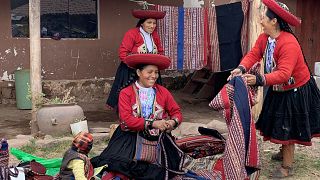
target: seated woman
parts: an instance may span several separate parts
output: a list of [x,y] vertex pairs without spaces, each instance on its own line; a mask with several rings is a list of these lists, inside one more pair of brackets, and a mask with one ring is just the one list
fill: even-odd
[[174,129],[182,122],[182,116],[180,108],[168,90],[155,82],[159,76],[159,71],[167,68],[170,64],[170,59],[166,56],[155,54],[134,54],[126,57],[125,61],[128,66],[135,68],[139,79],[131,85],[121,90],[118,103],[119,109],[120,125],[114,133],[106,149],[98,156],[93,158],[91,161],[94,167],[107,165],[105,176],[111,177],[116,175],[122,179],[136,178],[137,179],[170,179],[177,174],[182,173],[181,169],[184,153],[176,147],[170,132]]

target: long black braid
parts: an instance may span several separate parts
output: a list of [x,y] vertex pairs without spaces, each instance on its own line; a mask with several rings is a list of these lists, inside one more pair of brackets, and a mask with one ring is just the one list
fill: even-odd
[[301,45],[300,44],[300,43],[297,37],[294,33],[293,31],[286,21],[285,21],[271,10],[268,8],[266,12],[266,16],[270,19],[276,18],[279,25],[281,31],[284,31],[290,33],[295,37],[298,42],[302,52],[304,59],[305,62],[311,75],[312,75],[308,62],[307,62]]

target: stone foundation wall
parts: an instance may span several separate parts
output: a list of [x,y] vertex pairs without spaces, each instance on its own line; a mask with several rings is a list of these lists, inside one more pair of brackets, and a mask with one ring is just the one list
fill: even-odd
[[0,104],[15,104],[16,102],[14,83],[13,81],[0,81]]
[[[102,99],[106,100],[107,97],[111,89],[113,81],[113,78],[108,78],[104,79],[94,79],[72,80],[43,80],[43,92],[47,98],[63,97],[65,93],[71,88],[70,96],[75,96],[76,102],[85,102],[90,103]],[[190,74],[189,72],[185,72],[167,71],[162,77],[163,81],[163,85],[170,90],[177,90],[183,88]],[[0,104],[16,104],[15,93],[14,82],[10,81],[0,81]]]

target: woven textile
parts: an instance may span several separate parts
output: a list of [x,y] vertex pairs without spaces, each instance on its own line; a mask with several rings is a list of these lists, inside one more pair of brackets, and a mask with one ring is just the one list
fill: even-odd
[[[208,37],[209,35],[208,44],[208,50],[209,48],[208,55],[209,59],[208,64],[211,68],[213,72],[221,71],[220,54],[219,41],[217,27],[217,20],[216,7],[214,6],[208,8]],[[249,6],[249,0],[242,0],[241,2],[243,14],[244,16],[243,23],[241,29],[241,44],[242,54],[246,54],[248,47],[247,49],[248,43],[248,26],[249,10],[248,12]],[[224,22],[227,23],[229,22]]]
[[155,163],[157,159],[157,153],[159,153],[159,151],[157,151],[158,141],[150,141],[137,134],[136,150],[134,159],[151,163]]
[[214,137],[202,135],[188,137],[177,140],[176,141],[176,142],[179,148],[190,156],[196,159],[221,153],[224,151],[225,147],[225,142],[221,140]]
[[245,179],[257,170],[259,165],[259,156],[255,125],[251,113],[251,108],[253,103],[253,99],[248,91],[245,81],[242,77],[238,76],[229,81],[222,89],[215,98],[211,101],[210,106],[216,110],[222,111],[227,124],[228,132],[229,133],[228,138],[226,142],[226,146],[225,153],[223,159],[223,168],[225,172],[226,179]]
[[207,63],[207,17],[206,13],[207,11],[203,8],[188,8],[168,6],[156,6],[156,9],[160,11],[166,11],[166,16],[162,19],[157,21],[157,30],[161,39],[164,49],[164,54],[170,57],[172,61],[171,65],[168,69],[176,69],[180,70],[185,69],[195,69],[197,70],[203,68]]
[[0,142],[0,166],[8,166],[9,160],[8,144],[6,139],[1,139]]
[[217,25],[216,8],[214,7],[209,7],[208,10],[208,24],[209,32],[208,30],[209,38],[208,42],[209,48],[209,59],[213,73],[214,72],[220,71],[220,59],[219,42],[218,38]]
[[177,26],[178,24],[178,7],[168,6],[156,6],[157,10],[166,12],[166,16],[162,19],[161,20],[157,20],[157,30],[164,48],[164,54],[169,57],[170,57],[171,61],[171,65],[170,65],[169,69],[177,69],[177,54],[178,34],[178,30]]
[[173,178],[173,180],[222,180],[222,177],[220,173],[219,172],[203,170],[199,170],[194,172],[189,172],[185,175],[179,175]]

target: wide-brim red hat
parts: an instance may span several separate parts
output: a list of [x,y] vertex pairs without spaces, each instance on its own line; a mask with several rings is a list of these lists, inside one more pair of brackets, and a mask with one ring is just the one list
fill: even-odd
[[124,61],[128,66],[132,68],[136,68],[137,66],[142,64],[147,65],[153,65],[157,66],[159,70],[162,70],[168,68],[171,62],[171,60],[166,56],[158,54],[134,54],[127,56],[124,60]]
[[284,21],[293,26],[299,26],[301,23],[301,19],[297,17],[291,13],[287,10],[282,7],[274,0],[263,0],[263,2],[267,7],[284,20]]
[[148,18],[156,19],[160,19],[164,18],[164,17],[166,14],[167,13],[163,11],[151,10],[132,10],[132,15],[137,18],[140,19],[150,19]]

